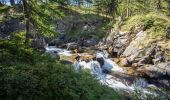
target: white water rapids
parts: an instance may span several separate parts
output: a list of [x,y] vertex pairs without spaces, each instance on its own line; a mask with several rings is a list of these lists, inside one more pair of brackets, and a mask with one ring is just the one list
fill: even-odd
[[[102,52],[96,52],[96,58],[101,58],[101,56],[104,60],[104,65],[101,67],[98,61],[94,60],[89,61],[89,62],[78,60],[75,61],[73,65],[73,67],[75,70],[77,72],[82,69],[86,69],[90,70],[91,74],[95,76],[97,80],[99,80],[101,83],[110,87],[117,90],[122,91],[129,93],[133,93],[135,90],[135,89],[139,88],[141,89],[143,93],[152,94],[154,93],[149,92],[147,88],[149,85],[145,80],[141,79],[135,80],[133,83],[133,84],[128,85],[126,81],[122,80],[121,79],[114,76],[115,75],[106,74],[102,72],[103,68],[110,70],[113,72],[123,73],[127,72],[120,67],[114,62],[110,59],[108,57],[109,54],[105,51]],[[72,56],[72,52],[67,50],[54,47],[50,47],[52,46],[46,48],[46,52],[51,53],[56,53],[60,55],[68,56]],[[80,55],[82,54],[77,54]]]

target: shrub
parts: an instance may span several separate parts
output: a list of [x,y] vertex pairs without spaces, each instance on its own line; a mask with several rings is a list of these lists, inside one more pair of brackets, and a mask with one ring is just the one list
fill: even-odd
[[97,100],[95,99],[102,100],[112,100],[110,99],[118,100],[122,99],[122,97],[112,89],[106,86],[102,86],[94,77],[92,77],[90,73],[86,71],[82,71],[81,73],[75,73],[73,69],[72,71],[71,65],[64,65],[60,63],[55,59],[50,57],[49,55],[43,54],[38,53],[28,46],[24,46],[21,38],[22,36],[21,34],[17,34],[16,38],[15,36],[9,40],[1,40],[0,44],[1,50],[3,54],[0,54],[0,58],[2,58],[0,62],[0,98],[3,100],[18,100],[16,99],[23,100],[44,100],[48,99],[65,100]]

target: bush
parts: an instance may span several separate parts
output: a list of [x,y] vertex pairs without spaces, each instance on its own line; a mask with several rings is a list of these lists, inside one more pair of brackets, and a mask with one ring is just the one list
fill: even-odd
[[[0,66],[0,98],[3,100],[18,100],[16,99],[22,100],[24,99],[29,100],[33,99],[34,100],[43,100],[50,99],[55,100],[53,99],[62,100],[97,100],[95,99],[102,100],[109,100],[113,99],[116,100],[120,100],[122,97],[112,89],[106,86],[102,86],[94,77],[92,77],[90,73],[86,71],[82,71],[81,73],[75,73],[72,69],[70,65],[64,65],[60,63],[53,58],[45,54],[41,54],[35,51],[31,48],[24,46],[21,37],[20,39],[19,37],[23,35],[19,34],[15,37],[14,35],[15,40],[12,39],[8,40],[2,40],[0,43],[1,50],[4,54],[0,54],[1,59]],[[17,40],[16,37],[18,37],[18,38]]]
[[76,73],[72,70],[71,66],[67,66],[59,63],[57,62],[53,59],[47,56],[43,55],[43,57],[36,57],[40,60],[34,65],[33,65],[25,63],[16,63],[10,66],[8,66],[4,65],[0,67],[0,97],[4,99],[36,99],[34,100],[44,99],[75,100],[80,100],[78,99],[87,100],[93,100],[97,99],[102,100],[109,100],[114,98],[117,99],[121,97],[115,92],[111,89],[105,86],[101,86],[100,83],[91,76],[90,73],[86,72]]
[[11,62],[19,61],[24,62],[28,62],[32,63],[33,61],[33,55],[34,57],[33,53],[34,53],[33,49],[28,46],[25,46],[24,42],[25,38],[24,39],[25,33],[26,32],[22,32],[15,34],[11,34],[10,39],[0,39],[0,53],[1,51],[0,55],[1,59],[0,58],[0,63],[4,63],[9,64]]

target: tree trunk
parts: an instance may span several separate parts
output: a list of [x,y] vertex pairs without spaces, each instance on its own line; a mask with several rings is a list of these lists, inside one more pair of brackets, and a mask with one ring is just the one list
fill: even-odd
[[29,1],[25,0],[22,0],[23,2],[23,8],[25,17],[26,29],[25,42],[25,44],[28,44],[29,43],[30,33],[30,21],[29,16],[30,18],[29,13],[29,11],[27,2]]
[[0,0],[0,6],[3,6],[2,2]]
[[168,4],[168,10],[167,8],[168,12],[168,16],[170,16],[170,0],[167,0]]
[[130,15],[129,6],[130,0],[127,0],[127,15],[125,16],[129,17]]
[[13,7],[15,5],[15,1],[14,0],[10,0],[10,3]]
[[157,0],[157,6],[156,4],[157,11],[160,11],[161,7],[161,0]]
[[80,9],[81,5],[80,0],[78,0],[78,6]]

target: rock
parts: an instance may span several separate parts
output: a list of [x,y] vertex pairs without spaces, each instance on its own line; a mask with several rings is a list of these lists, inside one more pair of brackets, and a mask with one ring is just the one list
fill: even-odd
[[143,52],[145,49],[143,48],[139,48],[138,44],[139,45],[138,43],[142,41],[144,41],[144,40],[146,36],[146,32],[140,31],[142,32],[139,32],[136,36],[136,37],[129,45],[125,50],[123,53],[124,56],[128,57],[128,59],[131,63],[132,62],[138,57],[139,57],[139,54]]
[[105,41],[106,39],[106,44],[110,46],[112,46],[108,48],[112,48],[112,53],[111,53],[113,57],[115,56],[119,56],[123,53],[125,49],[129,44],[131,40],[131,33],[129,32],[117,32],[111,31],[111,33],[108,33],[110,34],[106,37]]
[[156,64],[162,62],[166,61],[165,60],[164,56],[163,51],[160,50],[160,48],[159,46],[156,50],[156,54],[154,56],[153,63]]
[[160,82],[158,83],[167,87],[169,87],[170,90],[170,80],[167,80],[163,79],[165,80],[161,80],[157,81]]
[[1,24],[0,22],[0,38],[5,38],[9,37],[10,33],[17,33],[22,31],[25,30],[25,24],[21,23],[20,19],[14,19],[12,18],[10,19],[4,23]]
[[99,51],[106,50],[108,49],[108,46],[106,45],[102,45],[97,47]]
[[84,51],[85,50],[81,47],[78,47],[78,53],[83,53]]
[[130,64],[128,60],[129,59],[123,58],[121,58],[120,61],[120,66],[126,67],[130,66]]
[[138,73],[143,75],[146,76],[150,77],[151,78],[156,78],[170,76],[170,63],[158,63],[160,64],[152,65],[146,65],[137,69],[137,71]]
[[90,38],[86,40],[84,40],[84,46],[88,47],[93,46],[97,44],[97,40],[93,37]]
[[34,40],[33,38],[32,45],[33,47],[37,49],[44,49],[47,44],[44,38],[35,38]]
[[170,28],[168,28],[167,31],[166,37],[169,39],[170,39]]
[[120,59],[116,58],[111,58],[113,62],[114,60],[115,63],[119,63],[120,61]]
[[158,87],[152,84],[150,84],[146,87],[149,89],[154,90],[158,90]]
[[132,67],[136,67],[135,68],[143,66],[145,64],[141,64],[140,62],[138,63],[134,63],[133,62]]
[[118,57],[118,52],[115,52],[115,51],[113,47],[109,47],[108,50],[109,55],[110,54],[112,58],[114,58]]
[[79,48],[77,47],[79,47],[77,43],[73,42],[72,43],[68,43],[67,46],[68,51],[69,50],[74,50]]
[[64,44],[65,43],[61,40],[59,39],[55,39],[53,40],[49,43],[47,44],[50,46],[54,46],[58,47]]
[[104,61],[103,57],[97,57],[96,59],[100,64],[100,66],[103,66],[104,65]]

